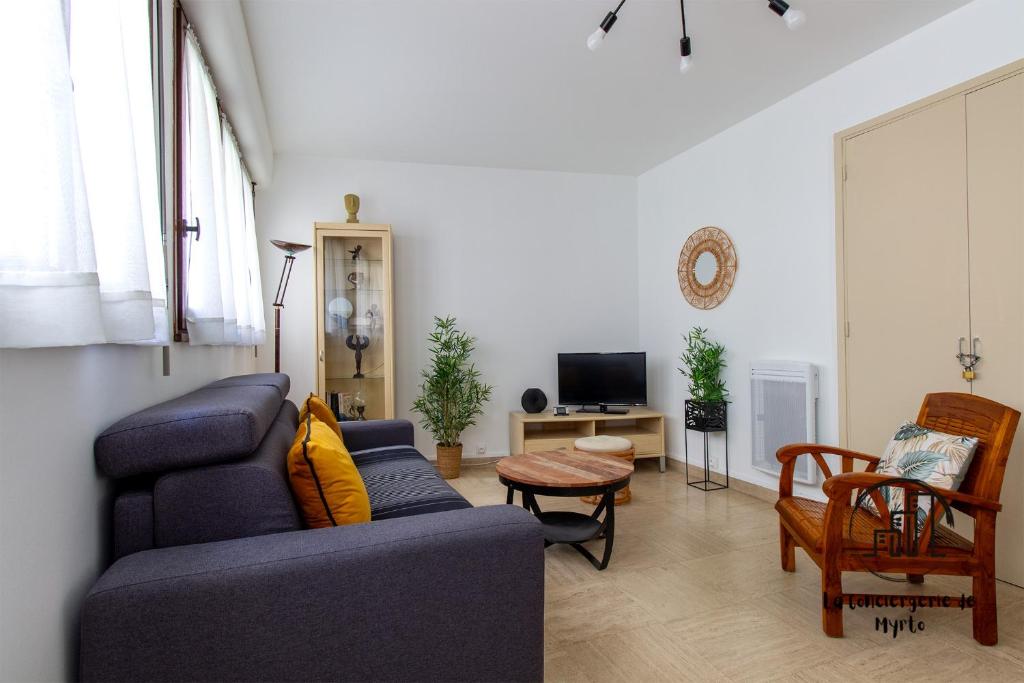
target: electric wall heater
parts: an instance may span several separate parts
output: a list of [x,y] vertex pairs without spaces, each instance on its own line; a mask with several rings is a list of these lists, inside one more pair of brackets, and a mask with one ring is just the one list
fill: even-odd
[[[786,361],[758,361],[751,364],[752,450],[752,463],[754,468],[778,477],[782,468],[775,456],[781,446],[793,443],[816,443],[816,403],[818,395],[818,370],[811,363]],[[808,484],[817,484],[817,468],[810,456],[801,456],[796,462],[795,481]]]

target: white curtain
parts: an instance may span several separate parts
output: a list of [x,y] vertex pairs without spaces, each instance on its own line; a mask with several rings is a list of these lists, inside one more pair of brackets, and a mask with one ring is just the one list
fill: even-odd
[[186,316],[190,345],[259,345],[265,342],[265,327],[252,197],[252,186],[230,127],[219,113],[215,88],[194,35],[190,29],[186,42],[185,61],[186,115],[186,161],[185,165],[186,215],[200,226],[198,237],[191,235],[187,251]]
[[166,294],[157,184],[157,137],[153,108],[148,5],[134,0],[72,0],[67,14],[61,0],[4,3],[5,24],[11,27],[0,44],[0,90],[6,94],[0,118],[0,347],[43,347],[108,343],[167,344]]

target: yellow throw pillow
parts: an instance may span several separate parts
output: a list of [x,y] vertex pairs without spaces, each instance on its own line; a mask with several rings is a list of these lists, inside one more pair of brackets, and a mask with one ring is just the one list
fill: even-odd
[[290,483],[307,525],[312,528],[319,528],[366,522],[370,521],[370,506],[367,492],[358,470],[343,443],[330,427],[316,418],[312,411],[308,411],[300,425],[294,442],[288,454],[287,464]]
[[310,394],[310,396],[304,401],[300,410],[299,417],[300,423],[305,421],[306,415],[311,412],[317,419],[328,426],[343,440],[340,426],[333,412],[325,402],[314,394]]

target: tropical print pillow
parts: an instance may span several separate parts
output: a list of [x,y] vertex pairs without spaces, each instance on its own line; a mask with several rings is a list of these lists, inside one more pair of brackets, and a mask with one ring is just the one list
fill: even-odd
[[[935,488],[957,490],[965,477],[978,444],[978,438],[946,434],[919,426],[913,422],[907,421],[900,426],[886,448],[876,470],[880,474],[921,481]],[[904,491],[896,487],[882,487],[879,491],[886,502],[892,516],[894,526],[901,527]],[[927,520],[931,502],[928,496],[919,496],[916,520],[919,531]],[[877,510],[871,500],[867,499],[864,506],[877,514]]]

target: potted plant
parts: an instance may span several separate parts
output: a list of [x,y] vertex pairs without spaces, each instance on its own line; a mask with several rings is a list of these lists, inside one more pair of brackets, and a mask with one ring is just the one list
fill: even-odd
[[413,410],[423,415],[420,424],[431,433],[436,443],[437,466],[443,478],[451,479],[459,477],[462,453],[461,433],[476,422],[476,418],[483,413],[482,407],[491,397],[493,387],[480,381],[480,373],[469,360],[474,347],[475,339],[456,328],[456,319],[450,316],[443,319],[435,316],[435,330],[429,335],[431,359],[430,367],[421,371],[423,381],[420,387],[420,394],[413,404]]
[[726,367],[724,360],[725,349],[722,344],[708,340],[706,328],[695,327],[686,335],[686,346],[680,358],[684,366],[679,368],[680,372],[690,380],[689,389],[691,398],[685,402],[685,420],[687,428],[699,431],[718,431],[726,428],[726,398],[728,394],[720,372]]

